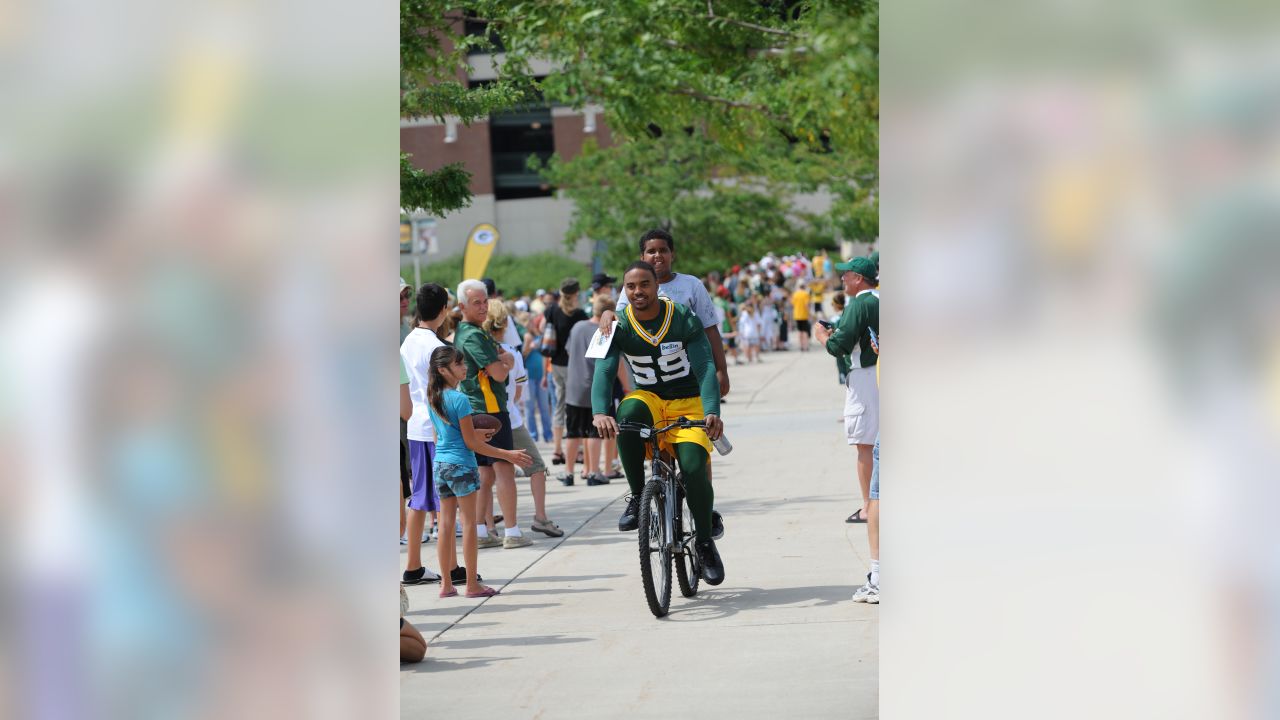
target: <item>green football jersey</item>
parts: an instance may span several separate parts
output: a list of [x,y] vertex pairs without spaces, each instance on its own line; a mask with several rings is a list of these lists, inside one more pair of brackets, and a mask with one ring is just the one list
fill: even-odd
[[719,387],[709,345],[701,321],[687,307],[660,296],[661,310],[655,319],[643,322],[636,320],[632,306],[628,306],[618,315],[618,325],[605,360],[597,363],[593,387],[593,412],[604,412],[609,402],[609,391],[619,358],[626,359],[635,382],[635,389],[651,392],[665,400],[702,396],[705,411],[719,413]]
[[498,413],[507,411],[507,394],[505,382],[492,380],[484,368],[498,360],[501,349],[493,338],[480,326],[464,321],[456,329],[454,337],[455,347],[463,353],[467,372],[466,377],[457,388],[466,395],[471,404],[474,413]]

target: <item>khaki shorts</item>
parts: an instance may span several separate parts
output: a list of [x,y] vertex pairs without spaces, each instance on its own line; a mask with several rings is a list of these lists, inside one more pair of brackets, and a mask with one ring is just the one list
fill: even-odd
[[846,398],[844,410],[844,420],[847,443],[851,445],[873,445],[879,433],[879,389],[876,376],[876,367],[872,367],[851,369],[846,379]]
[[555,427],[564,429],[566,425],[566,396],[567,374],[567,366],[563,366],[551,365],[552,378],[556,387],[556,400],[554,410],[554,421]]
[[526,426],[521,426],[512,430],[514,449],[528,452],[534,463],[529,467],[522,470],[524,477],[530,477],[540,472],[546,472],[546,467],[538,449]]

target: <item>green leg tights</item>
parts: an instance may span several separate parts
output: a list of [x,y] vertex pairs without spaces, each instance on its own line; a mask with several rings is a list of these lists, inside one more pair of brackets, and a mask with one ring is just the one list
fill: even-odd
[[700,541],[711,539],[712,514],[714,499],[714,492],[707,475],[708,453],[702,446],[694,443],[679,443],[675,446],[677,459],[681,470],[687,495],[689,508],[695,522],[696,539]]
[[[646,441],[640,437],[639,433],[631,432],[623,432],[618,435],[618,445],[619,457],[630,489],[634,497],[639,498],[643,490]],[[648,408],[643,402],[637,399],[631,399],[620,403],[616,420],[643,424],[652,426],[653,420]]]
[[[677,443],[675,447],[677,461],[684,479],[685,486],[698,540],[710,539],[714,493],[707,474],[709,455],[702,446],[692,443]],[[628,484],[633,495],[638,498],[644,489],[645,442],[638,433],[626,432],[618,435],[619,455]],[[634,399],[625,401],[619,407],[616,420],[646,424],[652,426],[653,420],[648,408],[642,401]]]

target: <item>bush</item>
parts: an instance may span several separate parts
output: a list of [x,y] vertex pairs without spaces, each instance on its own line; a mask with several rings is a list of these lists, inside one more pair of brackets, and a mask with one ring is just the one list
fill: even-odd
[[[537,289],[557,290],[565,277],[577,277],[584,288],[589,287],[592,275],[589,265],[555,252],[543,252],[530,255],[511,255],[495,254],[486,269],[485,276],[492,278],[505,297],[513,298],[523,294],[531,294]],[[424,260],[422,268],[422,281],[439,283],[453,292],[462,280],[463,256],[461,254],[438,260]],[[410,284],[414,282],[413,268],[410,264],[401,267],[401,276]]]

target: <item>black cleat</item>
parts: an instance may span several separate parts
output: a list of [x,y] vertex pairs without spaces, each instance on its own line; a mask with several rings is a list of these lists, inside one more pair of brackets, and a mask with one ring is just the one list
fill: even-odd
[[627,498],[627,505],[619,520],[618,525],[619,531],[633,531],[638,529],[638,516],[640,499],[638,495],[629,495]]
[[714,540],[718,540],[722,538],[724,534],[723,518],[719,512],[713,510],[712,516],[711,535]]
[[561,473],[557,478],[562,485],[567,486],[574,486],[574,475],[571,473]]
[[606,485],[610,483],[609,479],[599,473],[590,473],[586,479],[586,484],[589,486],[595,486]]
[[725,571],[720,557],[713,540],[696,541],[695,548],[702,566],[702,578],[709,584],[714,586],[722,583],[725,578]]

